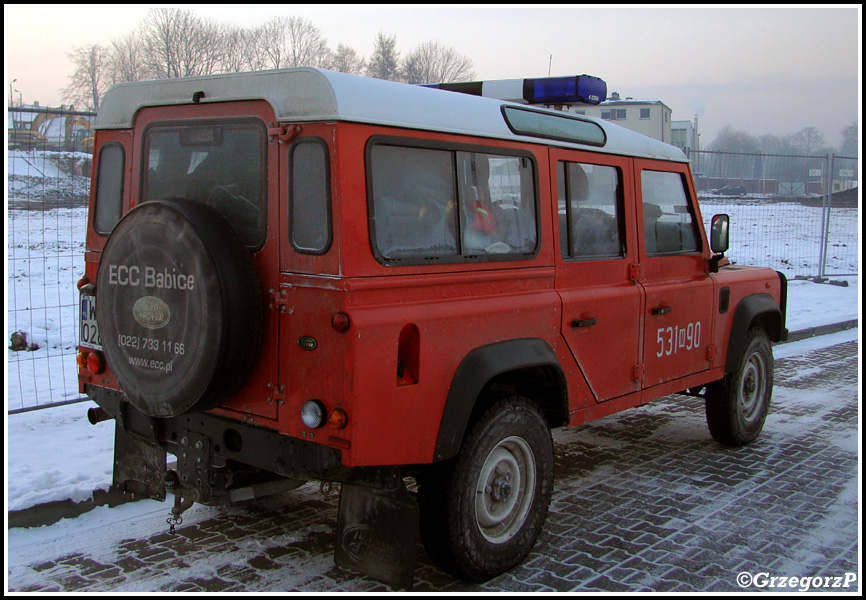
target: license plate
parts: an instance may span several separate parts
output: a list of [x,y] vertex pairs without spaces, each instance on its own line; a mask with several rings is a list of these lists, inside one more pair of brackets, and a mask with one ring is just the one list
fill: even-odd
[[81,295],[80,300],[80,346],[92,349],[102,350],[101,342],[96,319],[96,297],[88,295]]

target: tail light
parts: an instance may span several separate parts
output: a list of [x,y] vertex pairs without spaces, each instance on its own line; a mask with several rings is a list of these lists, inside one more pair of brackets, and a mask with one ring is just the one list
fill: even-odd
[[100,374],[104,372],[105,368],[105,361],[101,352],[95,351],[84,351],[77,353],[76,362],[79,368],[85,368],[93,374]]

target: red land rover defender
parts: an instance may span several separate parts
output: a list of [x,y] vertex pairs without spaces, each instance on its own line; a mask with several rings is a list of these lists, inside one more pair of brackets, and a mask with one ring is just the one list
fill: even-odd
[[[114,486],[143,497],[164,499],[167,490],[176,495],[175,516],[194,502],[219,503],[292,488],[311,479],[341,483],[336,562],[400,586],[410,586],[418,531],[430,557],[446,571],[471,580],[485,580],[522,562],[543,528],[553,485],[552,427],[573,426],[677,392],[704,399],[710,434],[725,445],[744,445],[760,434],[774,385],[771,343],[785,338],[786,279],[770,269],[731,266],[721,253],[727,249],[727,216],[716,216],[706,237],[688,164],[680,150],[604,121],[485,98],[311,69],[300,68],[117,85],[106,95],[98,115],[81,302],[80,386],[101,408],[92,409],[92,420],[116,420]],[[168,470],[167,452],[178,459]]]

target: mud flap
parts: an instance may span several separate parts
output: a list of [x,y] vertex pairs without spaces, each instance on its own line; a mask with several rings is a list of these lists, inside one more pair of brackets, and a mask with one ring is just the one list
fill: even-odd
[[163,501],[166,496],[165,482],[166,464],[166,452],[162,447],[147,443],[141,439],[126,432],[118,419],[115,429],[115,443],[113,484],[115,488],[123,492],[131,493],[144,497]]
[[341,485],[335,561],[338,566],[356,571],[400,589],[412,589],[419,525],[419,511],[417,503],[402,483],[396,490],[389,490],[346,484]]

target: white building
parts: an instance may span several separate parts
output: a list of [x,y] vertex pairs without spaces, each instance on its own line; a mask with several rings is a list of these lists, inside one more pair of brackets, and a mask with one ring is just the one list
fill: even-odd
[[691,152],[700,150],[699,138],[697,127],[697,115],[693,121],[672,121],[672,139],[671,143],[681,149],[687,156],[691,156]]
[[560,108],[576,114],[583,114],[612,121],[619,125],[648,136],[668,144],[672,143],[672,110],[660,100],[648,99],[636,99],[629,97],[621,99],[619,93],[615,92],[607,100],[595,106],[575,104]]

